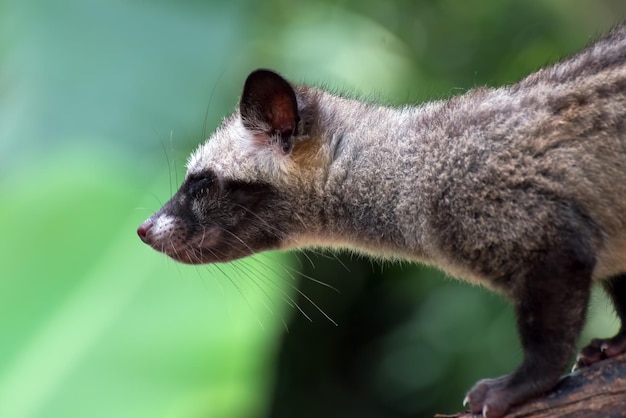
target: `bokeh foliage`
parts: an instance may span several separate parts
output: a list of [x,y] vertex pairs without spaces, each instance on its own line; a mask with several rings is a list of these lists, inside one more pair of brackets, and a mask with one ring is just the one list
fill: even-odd
[[[334,259],[313,254],[315,268],[305,256],[270,254],[229,266],[200,268],[177,265],[141,244],[134,234],[136,226],[170,196],[183,176],[186,155],[234,108],[244,76],[255,67],[275,68],[294,80],[324,85],[331,89],[395,104],[444,98],[476,86],[508,83],[579,48],[625,16],[626,7],[621,0],[520,1],[356,1],[206,1],[3,0],[0,9],[0,416],[9,418],[92,417],[220,417],[305,416],[411,416],[455,411],[465,389],[477,378],[510,370],[520,359],[510,310],[498,296],[443,278],[434,270],[406,265],[383,265],[343,254],[347,269]],[[617,326],[605,304],[596,303],[591,313],[592,334],[610,334]],[[341,289],[340,295],[291,271],[292,267]],[[336,327],[295,289],[295,285],[340,324]],[[289,306],[296,299],[305,314]]]

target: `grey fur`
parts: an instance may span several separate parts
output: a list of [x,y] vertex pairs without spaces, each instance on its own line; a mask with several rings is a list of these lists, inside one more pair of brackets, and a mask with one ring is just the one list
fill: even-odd
[[[141,226],[139,235],[156,249],[184,262],[228,261],[270,248],[294,248],[308,246],[348,247],[381,257],[404,258],[432,264],[459,278],[484,285],[504,293],[515,305],[526,360],[515,373],[499,379],[479,382],[468,395],[472,411],[498,418],[512,405],[552,387],[569,360],[584,320],[591,280],[614,280],[626,271],[626,27],[621,27],[577,55],[535,73],[515,85],[492,89],[479,88],[449,100],[399,108],[384,107],[340,97],[313,87],[294,86],[297,108],[294,132],[272,128],[272,105],[247,111],[257,119],[242,122],[239,109],[190,157],[187,179],[174,199]],[[240,194],[239,186],[267,191],[243,202],[229,198]],[[192,196],[186,191],[205,176],[217,179]],[[626,295],[611,293],[619,312]],[[256,106],[254,91],[246,101]],[[626,341],[624,327],[616,339]]]

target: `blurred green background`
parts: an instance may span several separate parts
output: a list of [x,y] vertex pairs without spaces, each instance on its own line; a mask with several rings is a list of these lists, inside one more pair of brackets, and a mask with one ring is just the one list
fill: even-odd
[[[205,1],[3,0],[0,9],[0,418],[159,417],[418,417],[458,411],[465,391],[478,378],[509,372],[520,359],[511,310],[500,298],[420,266],[379,264],[350,255],[270,254],[225,266],[192,267],[179,265],[141,244],[134,229],[172,194],[184,174],[185,158],[234,107],[245,75],[257,66],[276,69],[294,81],[317,84],[394,104],[444,98],[476,86],[512,83],[533,70],[580,48],[626,16],[626,4],[622,0],[442,1]],[[584,341],[594,335],[610,335],[618,326],[601,294],[596,292]],[[339,293],[307,279],[304,275],[337,287]],[[313,303],[333,319],[326,320]]]

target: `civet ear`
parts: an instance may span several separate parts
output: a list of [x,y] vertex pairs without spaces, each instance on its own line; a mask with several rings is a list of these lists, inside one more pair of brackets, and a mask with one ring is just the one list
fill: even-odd
[[289,82],[278,74],[269,70],[259,69],[252,72],[246,80],[239,106],[243,124],[245,128],[258,134],[262,134],[260,139],[264,141],[278,141],[282,150],[287,155],[293,147],[293,138],[299,119],[296,96],[294,91]]

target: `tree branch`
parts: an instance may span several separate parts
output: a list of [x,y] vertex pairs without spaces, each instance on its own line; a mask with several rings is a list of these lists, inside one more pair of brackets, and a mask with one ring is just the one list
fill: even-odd
[[[572,418],[593,417],[626,417],[626,353],[617,357],[601,361],[591,366],[564,376],[555,388],[539,398],[533,399],[524,404],[515,406],[504,418],[545,418],[568,417]],[[455,415],[438,415],[442,417],[472,418],[477,416],[466,412]]]

